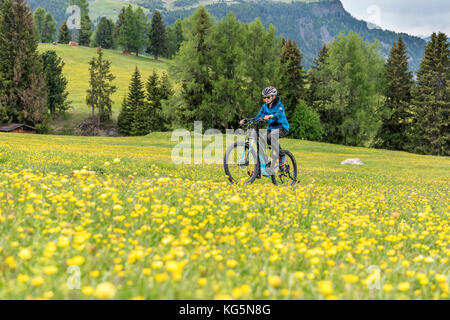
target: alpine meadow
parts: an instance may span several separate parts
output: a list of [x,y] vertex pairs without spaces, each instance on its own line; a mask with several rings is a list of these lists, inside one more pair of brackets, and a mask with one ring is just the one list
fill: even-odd
[[[414,36],[375,28],[347,13],[340,0],[295,1],[97,0],[0,0],[0,300],[237,300],[257,301],[292,300],[450,300],[450,128],[450,48],[447,34],[437,29],[427,42]],[[248,137],[255,132],[242,130],[261,123],[274,140],[283,132],[278,155],[275,140],[266,145]],[[226,160],[232,146],[241,146],[236,163]],[[289,176],[289,186],[276,184],[272,176]],[[245,179],[231,180],[229,165]],[[265,171],[273,164],[276,172]],[[284,162],[288,153],[292,162]]]

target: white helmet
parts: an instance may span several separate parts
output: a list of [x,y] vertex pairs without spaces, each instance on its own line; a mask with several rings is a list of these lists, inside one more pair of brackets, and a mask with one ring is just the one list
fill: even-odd
[[273,86],[268,86],[270,87],[266,87],[262,92],[262,95],[265,96],[267,95],[276,96],[278,92],[277,92],[276,88],[272,87]]

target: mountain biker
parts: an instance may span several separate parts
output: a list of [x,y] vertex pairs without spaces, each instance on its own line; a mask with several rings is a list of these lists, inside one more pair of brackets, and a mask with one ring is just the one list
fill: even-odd
[[[255,118],[255,120],[262,117],[266,120],[268,120],[267,135],[267,142],[270,147],[273,139],[285,137],[288,133],[290,127],[285,114],[284,105],[282,104],[276,88],[270,86],[265,88],[262,92],[265,102],[262,106],[258,114]],[[278,157],[278,148],[274,148],[271,153],[271,163],[275,164]],[[280,153],[280,163],[279,168],[283,171],[286,166],[286,158],[284,154]],[[244,119],[240,121],[241,125],[245,123]]]

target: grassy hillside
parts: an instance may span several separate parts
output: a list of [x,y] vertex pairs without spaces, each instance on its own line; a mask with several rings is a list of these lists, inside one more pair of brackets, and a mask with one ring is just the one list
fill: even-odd
[[[145,137],[125,138],[51,136],[0,133],[0,267],[0,297],[4,299],[214,299],[448,299],[449,235],[449,158],[445,158],[283,139],[282,146],[292,150],[300,166],[300,182],[295,188],[275,187],[265,178],[248,187],[232,186],[225,180],[222,165],[173,165],[170,154],[175,144],[168,133],[155,133]],[[80,288],[71,290],[67,285],[69,267],[80,269]],[[365,166],[342,166],[340,160],[359,156]]]
[[[96,56],[96,49],[84,47],[71,47],[67,45],[60,45],[54,46],[50,44],[39,44],[39,51],[54,50],[65,61],[64,74],[68,80],[69,99],[73,101],[73,108],[68,111],[66,117],[61,121],[56,121],[52,124],[52,128],[56,130],[64,127],[68,128],[72,127],[78,122],[89,116],[92,110],[86,105],[86,91],[89,86],[89,61]],[[123,98],[126,94],[131,76],[137,66],[141,72],[142,79],[146,81],[154,69],[157,73],[167,72],[170,61],[163,59],[156,61],[151,57],[141,56],[125,56],[120,51],[110,50],[104,50],[104,58],[112,62],[111,71],[116,77],[114,83],[118,88],[117,92],[113,95],[113,118],[116,119],[120,111]]]

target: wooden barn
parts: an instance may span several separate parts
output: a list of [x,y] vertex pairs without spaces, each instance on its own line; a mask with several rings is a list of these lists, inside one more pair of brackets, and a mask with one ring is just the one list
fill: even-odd
[[23,124],[18,124],[14,123],[12,124],[0,124],[0,132],[7,132],[22,133],[26,133],[35,134],[37,130],[36,128]]

